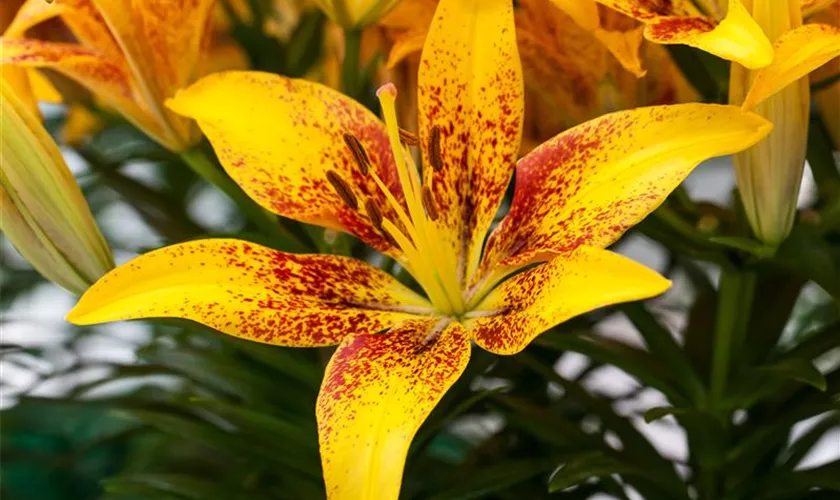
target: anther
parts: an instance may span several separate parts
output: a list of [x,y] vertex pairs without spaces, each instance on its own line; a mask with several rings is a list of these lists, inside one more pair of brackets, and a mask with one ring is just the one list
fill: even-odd
[[383,237],[390,245],[394,247],[399,248],[399,244],[395,238],[389,233],[387,229],[383,228],[380,231]]
[[421,198],[423,206],[427,214],[432,221],[436,221],[439,215],[437,209],[431,190],[427,186],[423,186],[421,190]]
[[358,202],[350,187],[336,172],[329,170],[326,174],[327,179],[333,187],[335,191],[345,204],[354,210],[358,209]]
[[373,226],[379,230],[382,230],[383,217],[379,209],[373,199],[368,198],[365,202],[365,209],[368,216]]
[[436,171],[440,171],[443,167],[443,163],[441,151],[441,137],[440,128],[436,125],[432,126],[429,141],[429,155],[432,168]]
[[363,146],[357,138],[351,134],[345,133],[342,138],[353,156],[363,175],[369,175],[370,160]]
[[399,128],[399,136],[400,140],[404,145],[411,146],[417,146],[420,142],[419,138],[414,134],[404,129]]

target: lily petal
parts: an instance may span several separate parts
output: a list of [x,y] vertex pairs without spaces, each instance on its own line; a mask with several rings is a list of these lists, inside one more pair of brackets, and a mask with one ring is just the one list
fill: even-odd
[[[409,322],[384,334],[347,336],[338,348],[327,367],[317,404],[317,414],[323,467],[328,499],[374,500],[398,498],[404,465],[409,446],[417,430],[444,394],[460,376],[468,363],[470,352],[469,337],[459,323],[451,323],[440,331],[440,319]],[[429,333],[438,335],[433,339],[428,339]]]
[[[522,72],[517,46],[512,3],[508,0],[442,0],[438,5],[422,54],[418,78],[419,128],[423,151],[425,184],[429,185],[440,214],[437,224],[453,252],[467,257],[467,272],[477,265],[480,246],[508,185],[521,138],[524,108],[524,94]],[[440,158],[433,162],[430,155],[433,149],[440,152]],[[437,135],[440,143],[431,148],[430,140]]]
[[659,206],[664,200],[700,162],[709,158],[740,151],[756,143],[770,132],[772,125],[761,117],[733,106],[702,104],[685,104],[669,106],[656,106],[612,113],[565,131],[538,147],[517,163],[516,188],[510,212],[494,231],[488,243],[484,266],[485,270],[496,264],[517,265],[543,259],[546,252],[564,253],[583,245],[606,247]]
[[166,134],[145,108],[141,108],[135,101],[131,78],[121,60],[108,59],[99,51],[72,44],[58,43],[27,39],[12,39],[0,38],[0,64],[9,64],[32,68],[45,68],[55,70],[87,87],[92,92],[101,96],[111,106],[152,137],[164,144],[168,141]]
[[753,69],[765,66],[772,61],[773,53],[770,42],[739,0],[730,0],[727,15],[719,24],[715,19],[701,14],[690,0],[662,1],[652,2],[648,0],[597,0],[598,2],[646,24],[645,37],[651,41],[663,44],[683,44],[695,47],[728,60],[735,61],[748,68]]
[[[370,215],[367,206],[376,205],[382,216],[396,222],[397,217],[372,177],[362,172],[344,138],[344,134],[351,134],[363,147],[370,161],[370,169],[378,175],[399,200],[402,196],[385,127],[375,116],[358,103],[334,90],[316,83],[257,72],[229,72],[210,75],[180,93],[166,103],[175,112],[195,119],[214,147],[225,170],[260,205],[280,215],[302,221],[349,232],[380,251],[393,254],[397,251],[378,228],[377,218]],[[342,182],[351,194],[341,197],[332,182]],[[327,173],[332,171],[340,181],[329,181]]]
[[493,353],[507,355],[519,353],[537,336],[548,329],[573,317],[601,307],[618,303],[649,298],[661,294],[670,287],[670,282],[654,271],[618,254],[602,249],[582,246],[570,253],[556,256],[551,261],[513,277],[488,294],[472,314],[481,316],[469,320],[464,324],[479,346]]
[[43,0],[27,0],[20,8],[13,21],[2,36],[7,37],[21,37],[29,29],[52,18],[60,17],[62,22],[67,26],[79,42],[104,54],[107,58],[119,59],[123,56],[116,41],[111,34],[107,25],[92,0],[54,0],[50,2]]
[[192,320],[231,335],[265,343],[292,346],[320,346],[337,344],[345,335],[372,333],[389,327],[416,316],[407,311],[422,312],[430,307],[428,303],[385,273],[357,260],[340,256],[288,254],[244,241],[231,239],[209,239],[169,246],[143,255],[107,274],[87,291],[67,317],[68,321],[80,325],[141,318],[179,318]]
[[774,44],[776,54],[772,64],[758,71],[743,104],[743,109],[752,109],[759,104],[785,87],[836,57],[840,56],[840,27],[824,24],[807,24],[786,32]]

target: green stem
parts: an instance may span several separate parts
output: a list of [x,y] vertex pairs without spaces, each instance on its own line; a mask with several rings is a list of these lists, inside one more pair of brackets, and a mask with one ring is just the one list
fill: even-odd
[[362,86],[360,60],[361,51],[362,31],[354,28],[347,28],[344,30],[345,42],[345,51],[341,71],[341,83],[343,93],[357,100],[361,98],[360,94]]
[[309,249],[294,235],[280,224],[276,217],[268,212],[247,196],[238,185],[217,167],[214,163],[203,151],[199,146],[181,153],[181,157],[196,173],[206,181],[222,190],[263,233],[270,238],[273,243],[278,249],[295,252],[304,252]]
[[[737,356],[744,343],[755,291],[756,276],[753,272],[742,270],[724,270],[721,276],[718,298],[711,380],[711,401],[713,405],[719,405],[725,393],[733,355]],[[720,408],[713,408],[716,412]]]

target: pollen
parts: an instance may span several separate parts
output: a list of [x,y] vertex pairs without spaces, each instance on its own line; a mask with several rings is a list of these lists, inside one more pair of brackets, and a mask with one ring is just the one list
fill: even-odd
[[440,171],[443,167],[443,163],[441,149],[441,137],[440,128],[435,124],[431,129],[428,148],[429,152],[429,158],[432,168],[436,171]]
[[330,170],[326,172],[327,179],[330,183],[337,194],[347,206],[354,210],[358,210],[358,201],[351,188],[341,176],[334,171]]
[[369,156],[361,143],[354,135],[347,133],[343,134],[343,139],[363,175],[367,176],[369,174],[370,164]]

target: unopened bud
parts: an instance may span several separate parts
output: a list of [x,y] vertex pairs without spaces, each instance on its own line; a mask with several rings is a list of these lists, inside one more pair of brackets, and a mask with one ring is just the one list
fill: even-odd
[[21,99],[10,81],[3,77],[0,81],[0,196],[0,229],[21,254],[46,278],[73,292],[80,293],[114,266],[112,254],[99,231],[79,187],[62,158],[60,151],[39,120]]

